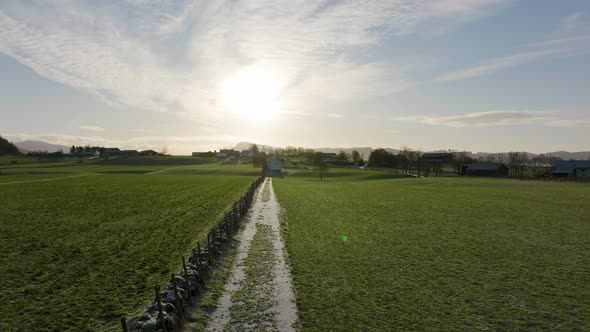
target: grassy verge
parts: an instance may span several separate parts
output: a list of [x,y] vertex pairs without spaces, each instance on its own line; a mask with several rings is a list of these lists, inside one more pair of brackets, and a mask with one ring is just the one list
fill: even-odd
[[286,233],[286,243],[291,261],[302,330],[570,330],[590,330],[590,241],[589,205],[580,203],[580,197],[590,197],[590,185],[526,182],[513,180],[436,178],[422,179],[378,179],[386,175],[373,172],[338,171],[322,183],[311,173],[273,180],[276,192],[284,208],[289,227]]

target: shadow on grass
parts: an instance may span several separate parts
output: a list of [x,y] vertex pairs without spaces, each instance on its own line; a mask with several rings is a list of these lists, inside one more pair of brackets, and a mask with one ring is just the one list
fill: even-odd
[[100,171],[97,173],[102,174],[144,174],[149,173],[154,171],[151,170],[115,170],[111,171]]
[[76,174],[78,173],[68,172],[49,172],[35,171],[15,172],[6,172],[6,170],[2,170],[2,175],[61,175]]
[[220,170],[173,170],[163,173],[166,174],[190,175],[213,175],[234,176],[260,176],[261,174],[260,170],[246,171],[242,171]]

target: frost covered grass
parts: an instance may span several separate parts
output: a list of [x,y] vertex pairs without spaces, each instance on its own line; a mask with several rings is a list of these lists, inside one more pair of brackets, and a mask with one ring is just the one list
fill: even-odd
[[590,330],[590,205],[582,202],[590,195],[589,185],[494,179],[452,178],[386,179],[387,173],[352,170],[329,170],[327,181],[321,182],[315,172],[297,173],[284,179],[274,179],[274,186],[289,226],[285,234],[293,274],[302,331],[339,330]]
[[[0,253],[0,330],[76,330],[115,330],[120,316],[136,313],[153,299],[153,285],[168,281],[171,272],[180,271],[182,255],[188,256],[199,240],[203,242],[208,230],[245,191],[260,173],[250,165],[196,165],[164,173],[151,175],[129,172],[138,169],[162,170],[162,164],[156,165],[71,165],[51,169],[74,175],[104,173],[100,175],[76,177],[51,181],[0,185]],[[22,174],[23,167],[16,175],[1,175],[24,181],[60,177],[46,174]],[[27,173],[36,170],[26,167]]]

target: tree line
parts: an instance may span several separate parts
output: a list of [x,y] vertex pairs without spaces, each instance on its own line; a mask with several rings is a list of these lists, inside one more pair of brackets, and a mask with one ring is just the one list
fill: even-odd
[[106,149],[105,147],[97,146],[92,146],[88,145],[84,146],[76,146],[72,145],[70,149],[70,153],[73,154],[81,153],[86,152],[94,152],[94,153],[98,152],[103,153]]

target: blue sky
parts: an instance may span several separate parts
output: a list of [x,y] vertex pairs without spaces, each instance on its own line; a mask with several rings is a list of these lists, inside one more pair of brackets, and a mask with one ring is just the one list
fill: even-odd
[[181,154],[230,146],[244,140],[277,146],[338,147],[366,146],[399,148],[403,145],[424,150],[465,149],[472,152],[590,150],[590,2],[582,1],[435,0],[431,1],[169,1],[133,0],[112,2],[110,1],[0,1],[0,134],[13,140],[38,139],[64,144],[96,144],[138,149],[167,147],[169,152]]

